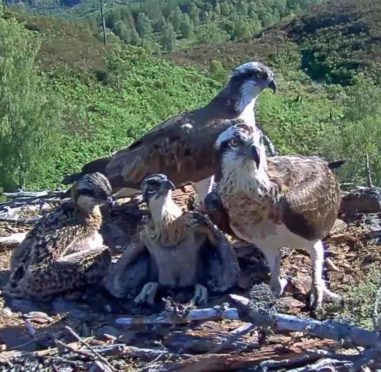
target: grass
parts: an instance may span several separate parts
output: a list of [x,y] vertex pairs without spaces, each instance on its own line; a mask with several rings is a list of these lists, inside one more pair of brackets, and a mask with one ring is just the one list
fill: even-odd
[[348,319],[351,320],[358,325],[367,329],[373,329],[373,321],[374,309],[377,291],[381,284],[381,271],[378,265],[370,265],[367,269],[368,273],[366,276],[361,282],[354,286],[349,288],[345,295],[345,302],[346,304],[343,312],[343,316]]

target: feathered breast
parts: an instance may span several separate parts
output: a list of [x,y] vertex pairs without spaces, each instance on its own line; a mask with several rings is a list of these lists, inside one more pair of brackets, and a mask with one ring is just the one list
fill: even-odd
[[185,219],[183,215],[179,217],[172,214],[167,211],[162,217],[161,221],[153,221],[153,219],[149,219],[149,220],[146,224],[141,231],[140,236],[143,241],[149,241],[153,243],[157,244],[163,247],[171,247],[176,246],[185,239],[188,232],[188,227]]

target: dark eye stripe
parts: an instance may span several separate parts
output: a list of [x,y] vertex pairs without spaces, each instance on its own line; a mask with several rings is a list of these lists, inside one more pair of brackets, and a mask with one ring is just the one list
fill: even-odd
[[80,195],[88,196],[90,197],[94,197],[95,194],[93,190],[83,189],[84,190],[80,190]]

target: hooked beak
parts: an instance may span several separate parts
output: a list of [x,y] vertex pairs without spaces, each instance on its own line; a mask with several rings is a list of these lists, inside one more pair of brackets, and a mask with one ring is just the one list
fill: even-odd
[[273,93],[275,93],[277,89],[277,85],[275,81],[276,80],[272,80],[268,82],[268,88],[272,89]]
[[259,152],[256,146],[252,145],[250,149],[251,151],[251,156],[255,163],[258,170],[260,162],[260,157]]
[[175,185],[169,180],[165,180],[161,185],[161,189],[164,190],[175,190]]

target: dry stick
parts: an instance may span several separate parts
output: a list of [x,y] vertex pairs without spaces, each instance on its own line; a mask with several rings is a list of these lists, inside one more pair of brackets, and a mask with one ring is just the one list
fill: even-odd
[[26,219],[28,218],[8,217],[0,217],[0,221],[3,222],[8,222],[26,224],[34,224],[40,220],[42,218],[40,217],[32,218]]
[[231,300],[236,304],[238,308],[230,308],[226,309],[218,307],[212,308],[191,310],[184,318],[180,318],[172,316],[166,312],[152,316],[144,317],[139,317],[117,318],[115,323],[121,326],[129,326],[151,324],[151,325],[164,324],[168,325],[175,324],[188,323],[192,321],[200,321],[222,319],[230,319],[247,321],[258,325],[262,325],[264,320],[270,323],[273,328],[278,331],[297,331],[306,333],[321,338],[325,338],[340,341],[350,341],[351,344],[366,347],[376,347],[380,342],[380,337],[378,332],[370,331],[343,323],[332,321],[326,321],[322,322],[313,319],[285,314],[277,313],[271,316],[263,313],[259,320],[252,311],[251,313],[249,304],[250,300],[244,297],[235,295],[230,295]]
[[277,313],[272,315],[260,312],[259,317],[250,307],[250,300],[244,297],[237,295],[228,295],[233,303],[237,305],[239,314],[241,320],[249,321],[255,324],[261,325],[265,322],[275,330],[280,331],[300,331],[321,338],[325,338],[338,341],[346,341],[353,345],[367,347],[376,347],[380,342],[380,337],[378,332],[369,331],[343,323],[332,321],[326,321],[322,322],[308,318],[303,318],[290,315]]
[[94,355],[90,352],[85,351],[77,349],[70,344],[66,344],[63,342],[57,339],[56,338],[55,343],[58,345],[56,346],[60,346],[65,349],[70,351],[75,354],[80,354],[78,355],[84,356],[88,358],[93,356]]
[[86,341],[82,340],[80,336],[70,327],[68,326],[63,327],[74,337],[83,345],[87,348],[101,361],[109,367],[112,371],[116,371],[116,369],[108,362],[106,358],[105,358],[91,347]]
[[319,361],[314,364],[309,366],[305,366],[294,370],[298,372],[303,372],[319,370],[319,366],[321,369],[326,363],[328,367],[328,361],[336,364],[340,362],[343,363],[350,363],[350,365],[343,365],[347,367],[351,367],[351,370],[361,370],[361,366],[362,367],[368,364],[373,360],[376,353],[376,349],[368,349],[360,354],[356,355],[337,354],[324,350],[307,350],[308,353],[318,356],[323,357]]
[[257,326],[249,323],[242,326],[238,328],[232,332],[232,336],[230,337],[219,345],[218,345],[210,350],[207,354],[210,354],[217,353],[227,346],[234,343],[236,341],[243,336],[254,330]]

